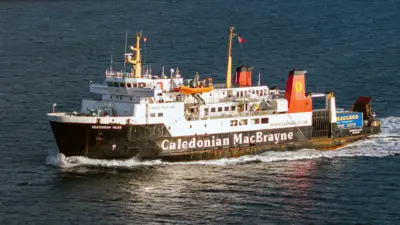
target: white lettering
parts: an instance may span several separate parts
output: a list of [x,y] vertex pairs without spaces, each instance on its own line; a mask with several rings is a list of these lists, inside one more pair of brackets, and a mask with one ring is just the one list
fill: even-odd
[[268,140],[268,135],[264,135],[263,138],[263,142],[267,142]]
[[178,139],[177,149],[181,149],[181,145],[182,143],[181,144],[182,140],[180,139]]
[[229,146],[229,138],[224,138],[223,141],[223,145],[225,146]]
[[169,143],[169,141],[167,140],[163,140],[161,146],[163,150],[168,150],[168,147],[167,147]]
[[[183,141],[182,139],[178,139],[174,141],[171,141],[167,139],[163,140],[160,147],[164,150],[180,150],[184,149],[207,148],[219,146],[230,146],[230,138],[220,138],[213,136],[211,138],[198,140],[195,136],[188,141]],[[262,132],[256,132],[255,134],[251,135],[235,134],[233,136],[233,141],[232,145],[248,144],[259,143],[271,143],[278,144],[283,141],[290,140],[294,140],[294,132],[282,133],[265,134]],[[356,133],[355,131],[352,132]]]
[[274,138],[272,134],[269,134],[268,137],[268,141],[273,142],[274,140]]
[[256,135],[256,142],[259,143],[263,141],[263,139],[262,134],[263,136],[262,132],[257,132]]
[[182,144],[182,148],[185,149],[188,147],[188,142],[187,141],[183,141]]
[[[211,147],[211,141],[209,140],[204,140],[204,147]],[[229,145],[229,144],[230,143],[226,144]]]
[[248,136],[244,136],[243,139],[243,143],[245,144],[249,144],[249,137]]
[[279,143],[279,136],[280,138],[279,132],[278,134],[274,134],[275,140],[274,144],[275,142],[275,144]]
[[189,148],[195,148],[196,146],[196,138],[192,138],[190,142],[189,143]]
[[242,144],[242,134],[234,134],[234,144]]
[[250,138],[250,143],[255,143],[256,142],[256,138],[253,134]]

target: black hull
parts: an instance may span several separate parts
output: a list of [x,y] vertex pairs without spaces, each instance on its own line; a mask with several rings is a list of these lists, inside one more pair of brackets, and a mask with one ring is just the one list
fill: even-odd
[[268,151],[292,151],[306,148],[321,149],[334,149],[356,141],[376,133],[380,132],[380,127],[364,127],[359,133],[353,134],[347,131],[335,132],[338,137],[326,137],[312,138],[313,132],[312,127],[292,128],[234,133],[209,135],[205,136],[177,137],[172,137],[166,127],[162,124],[154,125],[104,125],[88,124],[66,123],[55,122],[51,121],[50,123],[60,152],[66,156],[85,156],[90,158],[105,159],[125,159],[136,157],[144,160],[153,159],[161,159],[167,161],[177,161],[200,160],[214,159],[234,157],[245,155],[258,154]]

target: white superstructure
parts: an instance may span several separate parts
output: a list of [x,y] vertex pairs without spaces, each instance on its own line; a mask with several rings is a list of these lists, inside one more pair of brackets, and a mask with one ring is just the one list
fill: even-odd
[[[100,84],[89,83],[89,92],[100,95],[101,99],[82,99],[81,111],[72,113],[49,113],[48,116],[51,121],[103,125],[142,125],[161,124],[165,125],[172,136],[183,136],[204,135],[218,133],[243,132],[261,130],[308,126],[312,126],[312,115],[311,94],[305,94],[304,71],[294,71],[293,75],[300,75],[291,81],[289,91],[272,90],[265,86],[256,86],[240,85],[239,81],[231,85],[230,74],[227,73],[227,84],[213,84],[211,79],[207,77],[208,84],[199,81],[198,73],[193,80],[184,80],[178,69],[171,69],[170,74],[152,75],[148,70],[143,74],[141,62],[140,47],[141,34],[137,34],[136,46],[130,48],[136,52],[136,58],[132,58],[133,53],[125,54],[125,59],[133,65],[131,72],[126,73],[110,70],[106,70],[104,83]],[[243,72],[244,79],[252,79],[248,72]],[[304,109],[300,109],[295,103],[305,104]],[[231,61],[230,51],[229,50],[228,67],[230,67]],[[234,36],[233,28],[230,28],[230,36]]]

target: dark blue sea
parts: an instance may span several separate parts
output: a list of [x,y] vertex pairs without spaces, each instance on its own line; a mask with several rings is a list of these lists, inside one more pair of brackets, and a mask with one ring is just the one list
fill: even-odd
[[[400,224],[400,155],[400,84],[399,80],[400,62],[400,1],[396,0],[289,0],[285,1],[273,0],[129,0],[110,1],[102,0],[54,0],[8,1],[2,0],[0,7],[0,224]],[[91,97],[88,88],[89,81],[98,82],[104,78],[104,70],[110,66],[110,55],[114,55],[114,68],[123,68],[123,58],[125,35],[128,30],[128,45],[134,44],[134,33],[141,29],[148,42],[143,48],[144,61],[151,64],[153,73],[160,71],[163,64],[166,69],[179,67],[185,78],[191,78],[197,71],[202,76],[213,76],[215,81],[223,82],[226,66],[228,27],[234,23],[236,32],[248,42],[239,45],[236,40],[233,49],[234,67],[243,64],[254,66],[254,74],[260,74],[262,84],[283,88],[290,68],[307,70],[307,91],[318,92],[332,90],[336,93],[338,107],[349,108],[359,95],[373,96],[372,106],[383,126],[381,134],[336,151],[323,152],[307,149],[296,152],[277,152],[231,159],[185,163],[167,163],[160,161],[140,162],[134,159],[123,161],[93,160],[81,157],[66,158],[57,154],[57,147],[45,114],[57,103],[56,111],[72,111],[80,109],[81,99]]]

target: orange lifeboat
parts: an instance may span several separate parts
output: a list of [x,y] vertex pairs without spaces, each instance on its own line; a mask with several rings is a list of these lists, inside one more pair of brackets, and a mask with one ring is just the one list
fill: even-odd
[[[212,79],[210,78],[205,78],[203,82],[199,86],[195,87],[183,86],[180,87],[180,92],[184,94],[195,94],[200,93],[209,92],[213,90]],[[208,81],[208,83],[206,86],[206,81]]]

